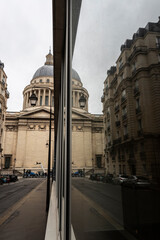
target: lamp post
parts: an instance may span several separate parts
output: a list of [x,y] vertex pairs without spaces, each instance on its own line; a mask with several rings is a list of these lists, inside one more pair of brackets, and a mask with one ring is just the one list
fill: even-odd
[[86,97],[85,99],[84,95],[81,95],[80,99],[79,100],[80,108],[84,108],[86,104]]
[[[51,95],[50,98],[50,112],[49,127],[49,136],[48,151],[48,165],[47,180],[47,185],[46,200],[46,211],[47,213],[49,209],[50,197],[50,173],[51,157],[51,111],[52,113],[51,106]],[[31,106],[35,106],[38,99],[35,94],[33,89],[32,94],[29,98]],[[48,87],[47,89],[51,91],[50,87],[49,89]],[[34,87],[37,88],[42,88],[40,87]]]

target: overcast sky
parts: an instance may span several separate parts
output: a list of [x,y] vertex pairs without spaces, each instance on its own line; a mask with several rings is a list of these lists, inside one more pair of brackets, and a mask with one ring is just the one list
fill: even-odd
[[[89,101],[89,112],[94,113],[102,113],[102,107],[101,98],[103,91],[103,83],[106,77],[106,73],[110,66],[114,65],[120,53],[120,46],[124,43],[127,38],[132,38],[133,33],[137,31],[139,27],[145,27],[148,22],[157,22],[160,15],[160,0],[82,0],[82,6],[73,61],[73,67],[78,73],[84,86],[88,91],[90,96]],[[25,86],[29,84],[36,70],[44,64],[46,55],[49,51],[49,46],[52,46],[52,29],[51,16],[52,12],[51,4],[51,0],[6,0],[0,0],[0,20],[1,24],[0,39],[0,59],[5,65],[4,69],[8,77],[8,89],[10,93],[10,97],[8,101],[8,111],[18,111],[22,110],[23,97],[22,93]]]

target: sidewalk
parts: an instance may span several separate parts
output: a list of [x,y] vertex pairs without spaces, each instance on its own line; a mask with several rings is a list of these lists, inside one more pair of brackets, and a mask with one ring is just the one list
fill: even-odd
[[0,227],[0,239],[3,240],[44,240],[46,225],[47,218],[46,209],[46,181],[44,181],[28,194],[23,201],[18,201],[20,202],[18,206],[13,213]]

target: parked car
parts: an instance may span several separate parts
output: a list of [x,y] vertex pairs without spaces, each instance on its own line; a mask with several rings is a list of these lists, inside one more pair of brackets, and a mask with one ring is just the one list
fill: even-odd
[[113,174],[109,174],[109,173],[104,177],[103,182],[110,183],[114,182],[113,181],[113,176],[114,178]]
[[124,182],[123,185],[124,186],[135,188],[148,188],[151,184],[151,183],[148,178],[147,178],[143,176],[137,176],[133,175],[131,176],[127,179],[128,180]]
[[104,175],[99,173],[100,174],[96,173],[98,174],[91,174],[90,177],[91,180],[102,181],[103,181],[104,177]]
[[10,182],[14,182],[18,181],[18,177],[15,175],[9,175]]
[[113,178],[113,183],[116,184],[121,184],[125,182],[126,180],[127,182],[128,176],[124,174],[119,174],[117,177]]
[[9,183],[10,181],[10,179],[8,175],[3,175],[2,174],[1,179],[3,182],[4,183]]
[[3,183],[3,180],[1,176],[0,177],[0,185],[4,184]]

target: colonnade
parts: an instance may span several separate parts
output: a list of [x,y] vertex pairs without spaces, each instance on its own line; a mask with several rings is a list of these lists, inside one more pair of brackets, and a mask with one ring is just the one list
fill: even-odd
[[44,87],[43,89],[36,89],[36,86],[34,90],[33,89],[29,89],[24,92],[23,101],[23,109],[30,107],[31,107],[30,103],[29,98],[32,94],[33,92],[33,90],[38,99],[37,102],[36,106],[50,106],[50,101],[52,106],[53,106],[53,96],[54,98],[53,90],[50,91],[50,90]]

